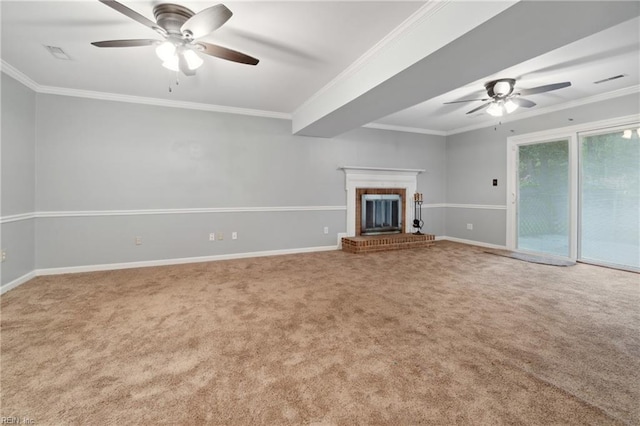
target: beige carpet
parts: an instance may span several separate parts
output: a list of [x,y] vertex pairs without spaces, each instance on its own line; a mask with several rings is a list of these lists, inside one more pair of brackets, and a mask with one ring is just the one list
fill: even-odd
[[640,288],[639,275],[581,264],[568,268],[534,264],[484,253],[482,249],[441,241],[431,248],[357,255],[329,252],[59,276],[39,277],[3,295],[1,302],[1,416],[29,417],[39,425],[162,424],[403,424],[640,424]]

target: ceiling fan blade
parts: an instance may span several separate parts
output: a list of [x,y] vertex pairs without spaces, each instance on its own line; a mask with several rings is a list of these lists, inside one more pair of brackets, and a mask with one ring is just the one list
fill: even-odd
[[166,37],[167,32],[161,27],[156,23],[150,20],[144,16],[120,3],[114,0],[98,0],[102,3],[108,6],[126,16],[156,31]]
[[571,86],[571,82],[561,82],[563,83],[558,83],[541,86],[536,87],[529,89],[525,89],[519,90],[519,94],[525,96],[552,91]]
[[521,98],[512,98],[511,101],[518,105],[518,106],[526,108],[530,108],[536,105],[537,104],[529,100]]
[[218,5],[205,9],[188,19],[181,27],[181,32],[189,38],[196,39],[206,36],[223,25],[232,16],[232,12],[227,7],[222,4],[218,4]]
[[452,104],[468,102],[479,101],[486,101],[490,99],[491,98],[485,98],[483,99],[472,99],[453,101],[443,103],[446,104]]
[[258,64],[259,60],[240,52],[217,45],[201,42],[199,42],[195,45],[203,48],[202,52],[212,56],[231,61],[241,63],[252,65]]
[[488,108],[493,101],[489,101],[491,102],[486,102],[486,103],[478,107],[473,109],[466,113],[468,115],[482,110]]
[[96,42],[92,42],[91,44],[97,47],[105,48],[122,47],[129,47],[148,46],[155,45],[161,42],[157,40],[147,39],[133,39],[131,40],[112,40]]

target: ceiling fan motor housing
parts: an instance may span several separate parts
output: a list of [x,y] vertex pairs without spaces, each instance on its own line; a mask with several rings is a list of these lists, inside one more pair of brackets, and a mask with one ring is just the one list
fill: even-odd
[[182,35],[181,28],[188,19],[194,16],[194,12],[187,8],[180,5],[165,3],[167,4],[160,4],[155,6],[153,10],[154,15],[158,24],[167,31],[170,35],[181,37]]
[[505,78],[507,79],[501,79],[495,80],[485,83],[485,88],[489,96],[490,97],[496,99],[503,99],[507,97],[513,93],[515,83],[515,79]]

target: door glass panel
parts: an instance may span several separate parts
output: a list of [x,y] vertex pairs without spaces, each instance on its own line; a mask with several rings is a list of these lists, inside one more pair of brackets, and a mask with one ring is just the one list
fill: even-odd
[[569,140],[564,140],[518,146],[517,245],[517,249],[569,257],[570,212],[569,181]]
[[581,137],[581,187],[580,193],[581,209],[580,232],[580,259],[621,265],[640,269],[640,131],[637,125],[620,131]]

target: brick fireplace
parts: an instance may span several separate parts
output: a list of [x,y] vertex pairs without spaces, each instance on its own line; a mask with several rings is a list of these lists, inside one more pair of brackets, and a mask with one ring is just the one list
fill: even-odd
[[[347,236],[342,239],[342,246],[343,250],[354,253],[358,253],[419,247],[426,247],[434,244],[435,237],[429,234],[421,235],[412,235],[409,227],[412,222],[413,205],[407,202],[407,195],[411,196],[417,192],[417,175],[425,171],[417,169],[402,169],[359,167],[340,167],[345,171],[347,198]],[[402,198],[402,232],[393,234],[365,236],[361,235],[362,199],[362,194],[399,194]]]
[[[407,194],[410,197],[417,192],[417,175],[425,171],[421,169],[400,169],[365,167],[340,167],[345,173],[345,189],[347,193],[346,200],[347,207],[346,228],[347,237],[358,236],[356,229],[357,216],[356,212],[358,200],[362,198],[358,196],[358,190],[388,191],[391,193],[403,193],[403,222],[405,226],[412,223],[412,216],[413,212],[412,205],[407,205]],[[405,227],[404,232],[410,232]]]

